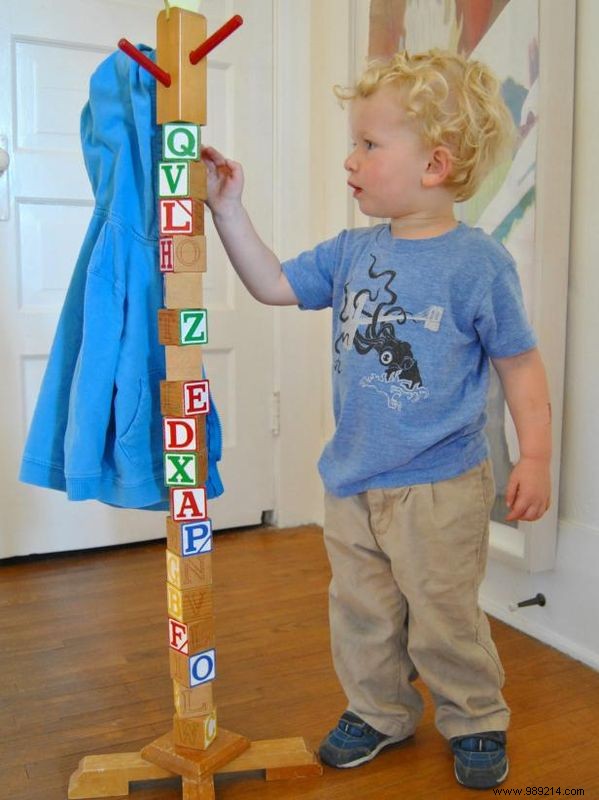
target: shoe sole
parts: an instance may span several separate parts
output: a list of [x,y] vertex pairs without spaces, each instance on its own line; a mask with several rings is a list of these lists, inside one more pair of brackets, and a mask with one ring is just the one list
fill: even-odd
[[510,762],[506,761],[506,767],[505,771],[501,777],[497,779],[496,783],[481,785],[473,785],[466,783],[460,779],[457,773],[457,769],[454,764],[454,774],[456,779],[458,783],[466,788],[477,789],[488,789],[493,788],[505,781],[508,775],[509,771],[509,763]]
[[388,739],[380,743],[375,749],[365,756],[350,762],[344,764],[334,765],[329,765],[339,769],[356,767],[368,762],[378,755],[383,749],[389,746],[404,743],[413,738],[413,734],[403,738],[396,738]]

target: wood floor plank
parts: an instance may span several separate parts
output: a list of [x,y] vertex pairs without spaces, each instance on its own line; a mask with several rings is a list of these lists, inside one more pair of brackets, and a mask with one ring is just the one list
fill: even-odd
[[[166,731],[171,725],[172,705],[166,638],[164,542],[3,565],[0,572],[0,796],[18,800],[64,800],[69,777],[83,756],[107,752],[134,752]],[[345,706],[329,653],[327,591],[330,575],[320,529],[313,525],[290,530],[256,529],[216,534],[213,559],[218,675],[215,690],[220,725],[255,740],[303,736],[314,749]],[[599,673],[495,620],[490,622],[507,674],[505,694],[513,713],[509,738],[511,770],[505,789],[539,785],[585,789],[585,797],[599,798]],[[356,770],[325,770],[323,777],[266,782],[260,773],[215,777],[217,800],[456,800],[490,795],[460,788],[453,779],[451,751],[434,728],[434,712],[428,691],[418,682],[426,700],[425,714],[413,742],[389,749],[372,762]],[[172,780],[153,784],[134,784],[130,795],[133,800],[178,800],[181,796],[180,782]]]

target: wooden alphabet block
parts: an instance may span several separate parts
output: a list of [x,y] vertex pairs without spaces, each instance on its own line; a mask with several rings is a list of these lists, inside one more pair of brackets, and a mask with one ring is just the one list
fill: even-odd
[[165,236],[177,234],[194,235],[204,235],[204,204],[201,200],[190,197],[183,198],[159,198],[159,232],[161,236]]
[[208,328],[207,321],[208,315],[206,309],[173,309],[159,309],[158,316],[159,340],[161,344],[174,346],[201,345],[208,345]]
[[205,16],[174,7],[170,7],[168,15],[164,10],[157,17],[156,60],[159,66],[171,75],[171,84],[168,88],[157,81],[157,97],[156,120],[159,125],[183,120],[200,125],[206,125],[207,71],[207,58],[196,65],[191,65],[188,54],[206,40],[207,26]]
[[194,453],[164,453],[164,475],[165,485],[169,487],[178,487],[183,486],[192,487],[196,487],[198,483],[197,455]]
[[191,452],[206,448],[206,422],[205,417],[198,416],[180,417],[165,416],[163,420],[163,442],[165,451],[186,451]]
[[174,706],[179,717],[187,717],[200,716],[208,713],[214,708],[212,683],[206,683],[192,689],[183,686],[174,679],[173,684]]
[[203,283],[201,275],[196,273],[184,273],[180,274],[166,273],[164,276],[164,293],[165,305],[167,309],[199,309],[203,308]]
[[164,124],[162,128],[163,142],[163,156],[164,160],[171,160],[178,161],[182,160],[193,161],[199,160],[201,156],[201,128],[199,125],[178,121]]
[[184,347],[166,345],[165,350],[166,374],[168,381],[197,381],[203,377],[202,360],[202,346],[198,345],[191,345]]
[[193,622],[183,623],[177,620],[169,618],[169,646],[175,651],[187,655],[198,653],[214,646],[214,620],[210,619]]
[[210,409],[209,380],[189,381],[169,381],[161,381],[160,387],[161,403],[161,412],[163,416],[184,417],[207,414]]
[[213,614],[212,591],[211,586],[203,586],[186,589],[180,589],[167,582],[167,600],[169,617],[183,623],[205,621],[211,621]]
[[163,198],[176,197],[188,197],[198,200],[207,200],[207,172],[206,165],[201,161],[161,161],[159,165],[159,197]]
[[172,552],[167,549],[166,553],[167,569],[167,579],[170,584],[180,589],[185,589],[197,586],[203,586],[210,585],[212,581],[211,556],[206,554],[189,557],[184,557]]
[[177,522],[193,522],[207,519],[206,494],[205,487],[197,487],[195,488],[174,488],[170,489],[170,507],[172,519]]
[[217,734],[217,728],[216,709],[214,709],[207,715],[192,718],[180,717],[175,713],[173,724],[173,740],[176,746],[196,750],[206,750],[214,740]]
[[212,525],[211,520],[207,519],[201,522],[185,523],[174,522],[170,516],[167,516],[167,546],[169,551],[184,558],[207,554],[212,551]]
[[171,649],[169,652],[170,671],[171,677],[186,688],[192,688],[214,680],[216,676],[215,654],[215,650],[212,648],[202,652],[188,656]]
[[167,237],[161,237],[159,241],[160,269],[162,273],[205,273],[207,268],[206,245],[206,237],[202,235],[195,236],[183,235],[176,235]]

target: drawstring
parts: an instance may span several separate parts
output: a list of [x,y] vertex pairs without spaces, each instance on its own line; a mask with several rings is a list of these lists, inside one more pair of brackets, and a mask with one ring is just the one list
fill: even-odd
[[166,10],[166,19],[168,20],[170,16],[170,7],[169,0],[164,0],[164,2]]

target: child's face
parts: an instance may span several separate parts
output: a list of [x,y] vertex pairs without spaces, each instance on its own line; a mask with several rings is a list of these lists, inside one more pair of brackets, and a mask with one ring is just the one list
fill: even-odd
[[427,148],[404,114],[397,96],[397,91],[388,87],[383,87],[367,98],[357,98],[351,102],[350,124],[354,148],[343,164],[349,173],[348,182],[363,213],[370,216],[396,219],[426,210],[428,197],[422,186],[422,178],[430,161],[431,149]]

